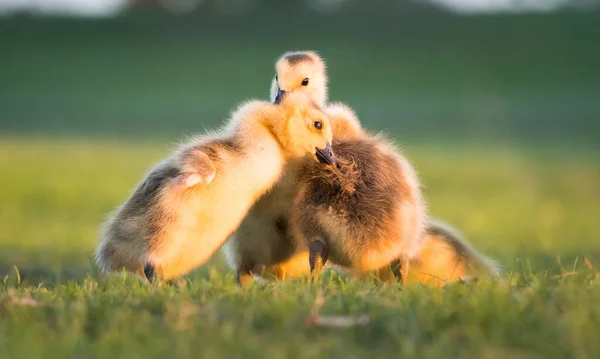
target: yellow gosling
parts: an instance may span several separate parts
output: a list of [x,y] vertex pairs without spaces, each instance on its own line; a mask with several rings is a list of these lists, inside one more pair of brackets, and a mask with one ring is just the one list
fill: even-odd
[[111,214],[103,228],[100,243],[96,251],[96,261],[103,272],[124,269],[145,274],[148,278],[157,277],[168,279],[184,274],[205,262],[238,226],[253,204],[278,181],[287,162],[296,158],[307,157],[316,162],[317,154],[334,159],[331,149],[332,133],[328,118],[310,98],[301,93],[285,95],[279,106],[262,101],[249,101],[240,107],[221,130],[201,136],[185,144],[171,156],[153,168],[124,204]]

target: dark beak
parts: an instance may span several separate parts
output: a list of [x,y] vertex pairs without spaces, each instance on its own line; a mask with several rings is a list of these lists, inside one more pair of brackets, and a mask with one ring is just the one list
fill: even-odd
[[327,143],[324,149],[322,149],[316,148],[316,150],[315,154],[320,163],[332,165],[335,165],[337,162],[335,155],[330,144],[328,143]]
[[281,101],[286,92],[284,90],[278,89],[278,91],[275,99],[274,104],[279,104]]

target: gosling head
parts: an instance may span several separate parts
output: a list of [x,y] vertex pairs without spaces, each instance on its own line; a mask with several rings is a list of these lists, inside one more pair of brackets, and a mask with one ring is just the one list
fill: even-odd
[[281,121],[276,125],[275,130],[279,136],[281,144],[284,150],[293,156],[297,157],[309,155],[319,162],[333,165],[337,163],[335,155],[331,146],[332,140],[332,127],[329,119],[323,111],[303,92],[292,92],[281,95],[279,107],[284,113],[285,121]]
[[323,107],[327,101],[327,81],[326,66],[324,62],[316,52],[310,51],[301,51],[297,52],[287,52],[282,55],[276,63],[276,73],[272,83],[270,96],[271,102],[280,103],[282,93],[300,91],[306,93],[314,102]]

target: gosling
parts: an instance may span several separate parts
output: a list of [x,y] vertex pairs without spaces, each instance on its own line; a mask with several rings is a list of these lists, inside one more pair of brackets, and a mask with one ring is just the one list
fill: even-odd
[[331,149],[332,133],[328,118],[309,97],[301,93],[285,95],[279,106],[262,101],[249,101],[233,113],[229,121],[220,131],[202,136],[185,144],[169,158],[159,163],[138,186],[129,199],[112,214],[104,226],[95,258],[102,273],[123,268],[145,275],[150,280],[155,277],[167,280],[184,274],[205,262],[238,226],[254,202],[277,182],[287,161],[300,157],[326,158],[335,163],[335,158]]
[[[274,276],[279,279],[301,276],[309,272],[306,263],[307,253],[296,253],[287,228],[290,204],[296,191],[296,181],[298,169],[302,164],[302,159],[287,162],[282,178],[275,187],[261,198],[251,209],[236,231],[224,245],[222,251],[229,266],[236,271],[239,284],[244,285],[251,281],[253,275]],[[325,62],[314,52],[287,52],[276,63],[276,74],[272,82],[270,96],[271,102],[278,103],[284,93],[303,92],[310,96],[318,105],[325,106],[327,99],[327,80]],[[339,139],[365,136],[364,132],[356,115],[349,107],[339,102],[323,107],[331,123],[334,138]]]
[[396,259],[400,260],[400,278],[406,282],[410,261],[420,248],[427,216],[418,178],[412,166],[390,143],[380,136],[368,136],[360,139],[349,139],[335,143],[337,164],[321,159],[320,163],[304,163],[299,173],[297,190],[290,213],[290,229],[297,249],[308,251],[310,272],[316,277],[320,268],[328,262],[359,273],[378,270],[390,265]]
[[[288,228],[289,222],[289,203],[295,195],[299,168],[302,166],[302,160],[287,164],[284,177],[273,190],[264,197],[253,207],[236,232],[226,243],[223,249],[227,262],[237,273],[239,284],[244,285],[250,281],[253,275],[272,276],[281,279],[303,275],[308,272],[307,261],[308,253],[298,249]],[[287,52],[276,63],[276,74],[271,87],[271,100],[277,104],[283,94],[298,91],[305,92],[318,103],[324,105],[327,100],[327,79],[325,63],[315,52]],[[324,107],[331,121],[335,141],[355,138],[363,138],[367,136],[354,112],[348,107],[339,103]]]

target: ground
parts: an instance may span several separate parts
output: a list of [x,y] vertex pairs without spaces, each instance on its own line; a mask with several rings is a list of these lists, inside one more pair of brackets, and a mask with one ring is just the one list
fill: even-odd
[[567,157],[561,147],[404,144],[404,154],[414,162],[424,183],[431,214],[455,225],[482,251],[498,259],[505,271],[500,279],[453,285],[440,289],[363,282],[331,273],[313,286],[302,280],[285,283],[259,283],[241,290],[218,254],[201,269],[170,285],[151,285],[135,276],[119,273],[100,279],[90,267],[90,256],[96,244],[99,223],[128,193],[149,166],[168,152],[170,141],[119,141],[61,138],[10,137],[0,141],[0,271],[4,278],[0,283],[0,350],[6,358],[132,357],[272,358],[445,357],[478,358],[597,358],[600,354],[600,243],[597,215],[600,211],[600,170],[596,151],[570,151]]

